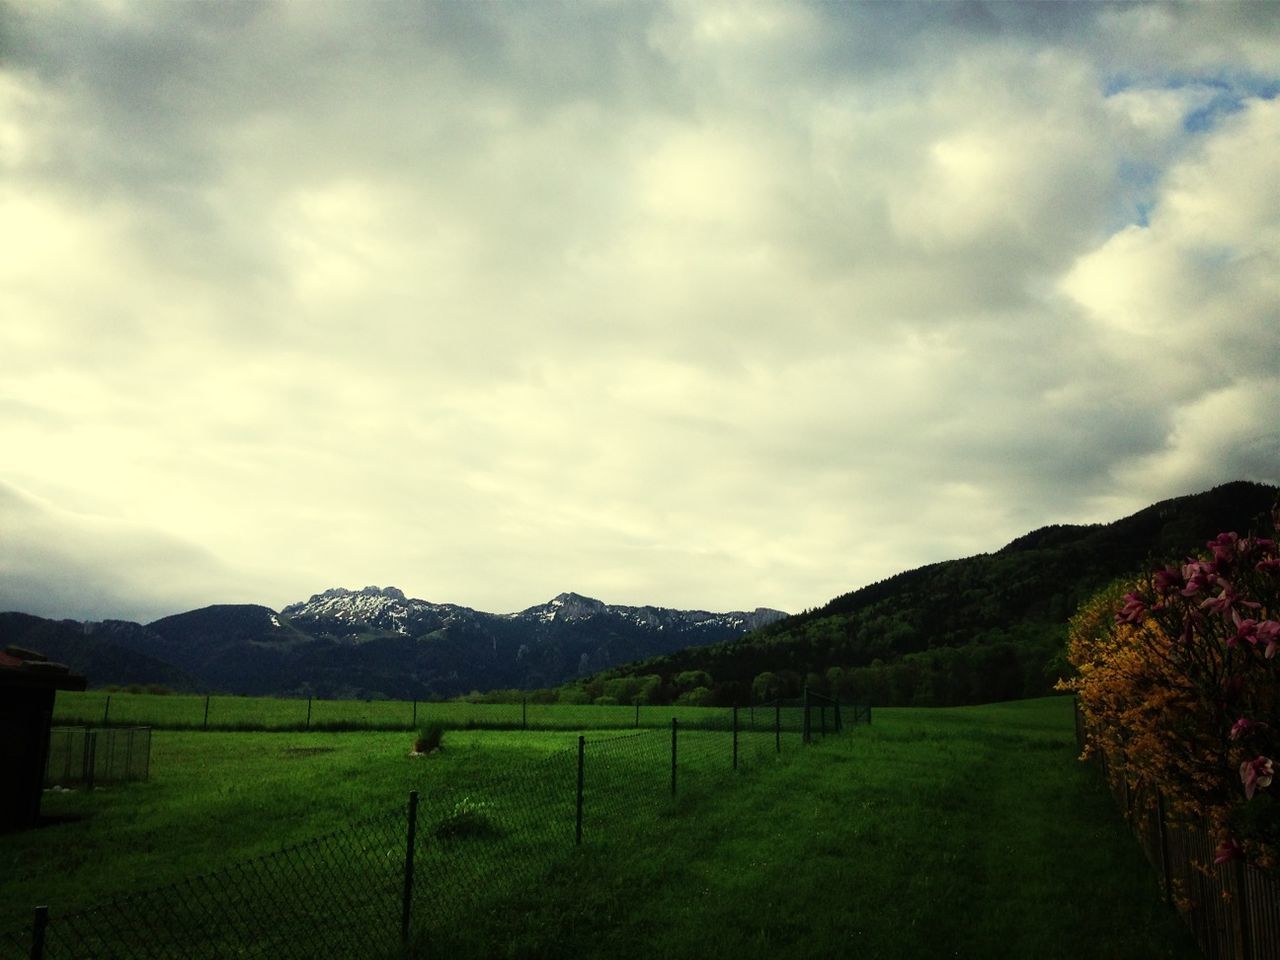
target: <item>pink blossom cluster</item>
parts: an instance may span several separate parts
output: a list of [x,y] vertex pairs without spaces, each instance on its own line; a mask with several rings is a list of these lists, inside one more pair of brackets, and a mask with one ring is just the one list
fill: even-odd
[[[1207,542],[1207,555],[1155,570],[1141,587],[1124,595],[1114,621],[1139,628],[1148,623],[1171,641],[1166,656],[1176,664],[1188,690],[1192,690],[1221,733],[1213,752],[1221,774],[1228,825],[1242,824],[1245,836],[1235,836],[1233,826],[1215,854],[1217,863],[1245,856],[1241,840],[1256,839],[1273,846],[1280,843],[1275,826],[1266,828],[1259,837],[1257,823],[1280,823],[1279,815],[1244,810],[1259,802],[1276,803],[1271,792],[1280,745],[1280,675],[1276,656],[1280,643],[1280,551],[1275,540],[1226,532]],[[1235,782],[1233,801],[1228,784]]]

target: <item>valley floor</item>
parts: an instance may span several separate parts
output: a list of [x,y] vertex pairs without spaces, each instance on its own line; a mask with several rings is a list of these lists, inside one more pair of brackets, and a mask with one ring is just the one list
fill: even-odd
[[876,711],[874,724],[816,746],[785,767],[737,782],[722,798],[706,798],[664,818],[643,838],[587,847],[524,897],[491,905],[472,921],[439,935],[433,952],[454,957],[769,958],[852,957],[885,960],[928,958],[1079,958],[1127,960],[1199,956],[1174,912],[1162,902],[1155,879],[1094,770],[1076,761],[1070,700],[1059,698],[974,708]]
[[[404,797],[414,788],[424,797],[414,919],[418,955],[463,958],[813,958],[1059,958],[1192,960],[1197,954],[1095,771],[1076,760],[1070,699],[1048,699],[970,708],[876,710],[873,722],[805,748],[792,733],[779,757],[771,734],[744,742],[742,770],[730,771],[724,731],[682,734],[680,796],[669,799],[669,736],[660,731],[594,734],[587,752],[585,843],[573,846],[574,735],[542,732],[449,731],[443,754],[412,759],[408,732],[242,733],[156,731],[151,781],[87,794],[48,794],[45,811],[65,818],[45,828],[0,837],[0,934],[28,923],[35,903],[50,903],[53,920],[111,896],[179,882],[153,901],[164,907],[194,874],[209,873],[385,811],[391,829],[376,852],[389,881],[387,906],[375,904],[383,939],[396,940]],[[282,894],[307,900],[307,876],[291,874]],[[343,915],[337,897],[321,905],[325,915]],[[8,941],[25,957],[22,936]]]

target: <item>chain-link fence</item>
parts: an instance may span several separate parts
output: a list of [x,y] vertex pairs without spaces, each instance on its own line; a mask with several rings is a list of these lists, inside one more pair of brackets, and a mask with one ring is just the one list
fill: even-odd
[[[59,693],[55,705],[55,723],[95,727],[146,726],[156,729],[240,731],[278,731],[413,730],[432,723],[445,729],[562,730],[603,729],[632,730],[665,727],[674,715],[685,725],[728,730],[731,724],[732,707],[678,706],[642,703],[624,704],[553,704],[519,700],[503,703],[374,700],[346,701],[307,697],[295,698],[247,697],[219,695],[153,695],[92,691]],[[744,725],[769,724],[775,704],[782,703],[784,729],[799,730],[804,700],[800,698],[781,701],[764,701],[741,707]],[[835,703],[816,693],[808,694],[816,702]]]
[[87,727],[53,727],[50,732],[49,751],[44,778],[44,787],[83,787],[87,789],[100,785],[148,779],[150,766],[151,730],[145,727],[117,727],[102,729]]
[[505,899],[538,880],[575,845],[636,836],[674,801],[731,789],[734,772],[746,773],[802,746],[805,728],[822,729],[812,702],[783,730],[783,704],[773,704],[773,716],[752,725],[745,710],[729,711],[726,729],[691,728],[675,717],[663,728],[629,732],[599,731],[579,736],[576,747],[501,769],[484,768],[411,795],[408,803],[326,835],[171,885],[114,899],[80,911],[37,908],[29,927],[0,934],[0,960],[67,960],[79,958],[351,957],[426,956],[471,914],[498,908]]

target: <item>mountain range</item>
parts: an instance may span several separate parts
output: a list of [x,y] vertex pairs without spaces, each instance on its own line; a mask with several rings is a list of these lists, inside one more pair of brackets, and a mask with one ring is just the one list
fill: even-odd
[[785,618],[742,637],[614,668],[579,685],[578,697],[625,696],[627,679],[661,677],[661,689],[679,690],[695,682],[709,691],[703,702],[730,703],[775,695],[796,696],[804,686],[879,705],[946,705],[985,702],[1046,694],[1070,669],[1064,658],[1067,622],[1078,606],[1106,585],[1204,550],[1207,541],[1224,531],[1270,535],[1270,512],[1280,492],[1275,486],[1236,481],[1199,494],[1162,501],[1110,524],[1050,525],[1018,537],[998,551],[919,567],[838,597],[818,608]]
[[215,605],[149,623],[53,621],[19,613],[0,613],[0,642],[35,649],[87,675],[91,685],[159,684],[177,690],[340,697],[448,697],[480,690],[559,688],[562,699],[628,702],[635,695],[713,703],[743,702],[748,696],[797,695],[805,685],[876,704],[960,704],[1041,695],[1069,670],[1063,656],[1067,621],[1081,603],[1109,582],[1194,554],[1222,530],[1267,532],[1278,492],[1275,486],[1236,481],[1203,493],[1167,500],[1109,524],[1051,525],[1026,533],[993,553],[930,564],[858,589],[792,617],[770,608],[721,614],[611,605],[570,592],[517,613],[497,614],[407,597],[397,588],[329,589],[278,611],[256,605]]
[[247,695],[295,694],[351,698],[379,697],[412,698],[448,697],[478,689],[550,687],[618,664],[735,637],[785,617],[781,611],[765,609],[720,613],[612,605],[574,593],[564,593],[547,602],[515,613],[496,614],[406,597],[398,588],[370,586],[360,590],[330,589],[278,611],[259,605],[216,605],[163,618],[151,623],[54,621],[19,613],[0,613],[0,642],[37,650],[85,674],[92,685],[156,684],[177,690],[208,690]]

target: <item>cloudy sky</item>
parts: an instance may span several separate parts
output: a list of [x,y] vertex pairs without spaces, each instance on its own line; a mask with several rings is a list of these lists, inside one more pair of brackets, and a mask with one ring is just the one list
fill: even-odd
[[410,595],[505,613],[571,589],[617,603],[800,610],[914,565],[991,550],[1045,522],[1109,521],[1155,501],[1235,479],[1280,480],[1280,5],[659,3],[47,3],[0,3],[0,607],[59,617],[147,619],[219,601],[285,605],[331,586],[398,585]]

